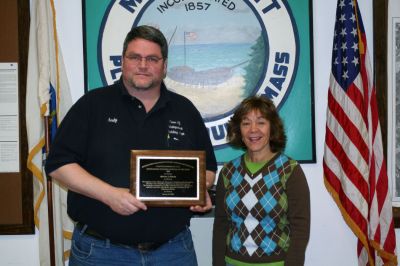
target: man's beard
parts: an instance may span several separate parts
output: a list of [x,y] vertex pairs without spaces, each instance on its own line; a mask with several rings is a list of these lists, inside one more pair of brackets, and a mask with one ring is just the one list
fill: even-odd
[[140,91],[145,91],[150,89],[154,87],[155,83],[156,82],[152,81],[151,82],[144,85],[139,85],[134,81],[132,79],[131,83],[132,87],[137,90]]
[[[157,81],[155,80],[151,80],[147,82],[137,82],[132,78],[133,79],[129,79],[128,81],[131,86],[132,87],[136,90],[141,91],[146,91],[151,89],[155,87],[157,87]],[[161,80],[160,83],[161,85]]]
[[144,91],[151,90],[151,89],[159,87],[163,81],[163,78],[159,79],[154,77],[153,78],[146,81],[139,78],[135,78],[135,76],[134,75],[130,76],[124,76],[123,74],[123,78],[127,85],[135,90],[140,91]]

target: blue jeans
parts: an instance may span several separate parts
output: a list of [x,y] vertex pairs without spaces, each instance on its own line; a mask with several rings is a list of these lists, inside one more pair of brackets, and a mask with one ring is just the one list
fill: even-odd
[[152,251],[143,251],[127,246],[111,244],[109,239],[102,240],[89,236],[75,227],[72,238],[71,253],[69,261],[70,266],[102,265],[103,266],[164,266],[197,266],[197,260],[192,239],[192,236],[189,227],[183,231],[157,249]]

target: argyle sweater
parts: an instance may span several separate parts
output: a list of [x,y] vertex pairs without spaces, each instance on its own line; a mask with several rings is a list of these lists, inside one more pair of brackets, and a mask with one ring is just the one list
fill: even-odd
[[309,237],[310,213],[309,190],[304,174],[299,164],[285,155],[278,153],[258,171],[252,175],[245,164],[244,155],[237,158],[226,164],[220,172],[217,187],[215,216],[213,234],[213,266],[225,266],[225,256],[246,263],[264,263],[280,261],[285,261],[285,266],[292,265],[303,265],[305,251]]

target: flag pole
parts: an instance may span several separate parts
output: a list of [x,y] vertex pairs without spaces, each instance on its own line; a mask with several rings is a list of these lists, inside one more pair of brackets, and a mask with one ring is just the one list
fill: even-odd
[[[52,178],[46,173],[47,196],[48,208],[48,223],[49,237],[50,259],[50,264],[51,266],[55,266],[55,249],[54,232],[53,199],[53,191]],[[50,149],[50,130],[49,123],[50,117],[46,115],[45,117],[44,115],[45,137],[45,158],[47,159],[48,154]]]
[[184,33],[184,66],[186,66],[186,32],[184,31],[183,35]]

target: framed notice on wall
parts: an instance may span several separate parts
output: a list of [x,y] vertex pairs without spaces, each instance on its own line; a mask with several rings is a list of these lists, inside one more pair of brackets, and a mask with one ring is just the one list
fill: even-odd
[[283,118],[288,139],[285,153],[297,160],[306,163],[315,162],[313,73],[312,60],[312,9],[310,0],[270,1],[227,0],[221,1],[153,0],[133,1],[83,0],[84,27],[85,77],[86,91],[111,84],[120,79],[121,73],[121,55],[124,38],[131,28],[138,25],[151,25],[160,29],[169,42],[168,72],[164,81],[169,89],[185,96],[193,102],[201,114],[213,144],[218,162],[223,163],[240,155],[244,151],[234,149],[227,144],[226,137],[227,123],[239,103],[245,98],[252,95],[263,95],[273,100]]
[[18,63],[14,62],[15,63],[0,63],[0,173],[11,173],[20,172],[20,163],[19,159],[20,155],[19,150],[20,150],[19,131],[19,108],[18,85]]

